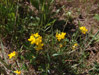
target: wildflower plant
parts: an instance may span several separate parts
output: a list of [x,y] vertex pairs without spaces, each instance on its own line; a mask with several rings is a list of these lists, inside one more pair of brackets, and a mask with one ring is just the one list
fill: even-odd
[[86,34],[88,30],[87,31],[86,27],[83,26],[79,28],[81,32],[81,33]]
[[17,75],[21,75],[21,71],[17,70],[13,72],[17,74]]
[[14,57],[16,57],[17,54],[14,50],[12,53],[8,54],[9,58],[10,59]]
[[59,41],[65,38],[66,33],[64,32],[60,32],[62,33],[56,33],[56,37],[58,41]]
[[74,50],[78,47],[78,44],[76,42],[72,47],[73,51]]
[[[14,49],[16,49],[16,51],[12,51],[12,52],[8,54],[9,59],[6,60],[4,54],[1,55],[4,56],[4,61],[0,56],[0,62],[4,63],[4,68],[6,67],[8,71],[12,71],[8,74],[12,73],[10,74],[14,73],[18,75],[25,74],[25,73],[30,75],[31,70],[34,75],[79,75],[79,69],[77,68],[81,68],[82,64],[84,63],[85,57],[88,55],[84,53],[86,52],[86,50],[93,41],[93,40],[95,37],[99,32],[97,32],[97,33],[91,41],[90,40],[90,36],[85,34],[89,34],[88,31],[89,33],[88,29],[84,26],[80,26],[80,24],[71,35],[70,32],[64,30],[66,29],[67,24],[72,22],[73,24],[73,20],[71,12],[68,12],[67,14],[66,23],[64,26],[63,30],[54,29],[54,24],[57,19],[51,17],[53,17],[51,10],[52,11],[53,6],[49,6],[53,4],[54,0],[25,0],[31,3],[29,3],[34,10],[34,6],[38,12],[35,15],[33,10],[28,10],[32,8],[27,8],[30,6],[24,6],[21,1],[25,1],[24,0],[12,1],[8,0],[5,3],[6,0],[2,0],[3,4],[0,5],[0,11],[1,9],[0,15],[1,19],[0,20],[1,25],[0,26],[1,32],[0,37],[1,39],[1,34],[4,39],[3,40],[6,41],[7,39],[4,38],[6,38],[9,37],[8,40],[9,41],[7,44],[12,45],[14,46],[10,46]],[[12,59],[15,58],[16,58],[16,60],[12,60],[13,64],[12,63],[9,70],[9,63],[8,65],[5,61]],[[4,51],[3,46],[2,48],[2,54]],[[13,5],[10,4],[14,2],[14,4]],[[29,34],[29,33],[34,33],[30,35]],[[23,11],[20,10],[23,9]],[[58,30],[57,32],[55,31]],[[25,13],[24,11],[25,9]],[[1,70],[1,66],[0,68]]]
[[44,44],[42,42],[42,37],[37,33],[33,34],[31,34],[30,38],[27,40],[31,42],[31,44],[35,44],[37,46],[34,47],[37,51],[42,49],[44,48],[42,48]]

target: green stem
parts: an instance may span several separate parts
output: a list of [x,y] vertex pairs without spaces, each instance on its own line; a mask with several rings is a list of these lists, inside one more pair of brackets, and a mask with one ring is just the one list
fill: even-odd
[[0,56],[0,61],[7,69],[11,69],[10,68],[1,58]]
[[90,41],[86,47],[85,46],[85,50],[92,42],[98,34],[99,33],[99,29],[96,34],[94,36]]
[[7,62],[6,54],[5,53],[3,44],[1,38],[0,38],[2,51],[2,55],[4,58],[5,63],[7,64],[8,60]]

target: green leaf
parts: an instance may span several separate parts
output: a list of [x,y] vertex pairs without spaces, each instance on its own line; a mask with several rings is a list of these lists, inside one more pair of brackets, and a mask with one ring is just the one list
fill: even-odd
[[47,56],[49,63],[50,61],[50,57],[48,53],[47,52]]
[[24,69],[24,70],[28,70],[27,65],[25,64],[23,64],[21,70]]
[[25,59],[24,56],[21,55],[20,57],[23,61]]
[[5,63],[7,64],[8,60],[7,62],[7,57],[5,53],[4,46],[2,42],[1,37],[0,40],[1,44],[2,54],[4,58]]
[[95,17],[93,17],[99,21],[99,14],[95,14]]
[[56,53],[52,55],[53,57],[58,56],[63,54],[61,53]]
[[32,5],[37,9],[39,10],[39,0],[31,0]]
[[64,41],[69,42],[69,39],[65,38],[67,39],[64,39]]
[[[94,38],[95,42],[99,42],[99,35],[98,35]],[[93,38],[95,36],[91,34],[90,36]]]
[[56,19],[52,21],[45,25],[48,26],[53,25],[55,23]]

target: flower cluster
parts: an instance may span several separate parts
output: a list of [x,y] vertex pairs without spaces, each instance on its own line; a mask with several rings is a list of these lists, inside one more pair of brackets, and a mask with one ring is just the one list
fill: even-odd
[[56,33],[56,37],[58,41],[59,41],[65,38],[66,33],[62,32],[61,34],[59,33],[60,34]]
[[74,50],[77,48],[78,44],[76,42],[72,47],[73,51]]
[[31,44],[35,44],[36,45],[35,49],[37,50],[41,50],[44,44],[42,42],[42,37],[37,33],[33,34],[31,34],[30,38],[27,40],[31,42]]
[[89,30],[85,29],[87,28],[83,26],[79,28],[83,34],[87,34],[85,33]]
[[9,58],[10,59],[16,56],[16,52],[14,50],[12,53],[8,54]]
[[16,70],[16,71],[13,72],[17,74],[20,75],[21,73],[21,71]]

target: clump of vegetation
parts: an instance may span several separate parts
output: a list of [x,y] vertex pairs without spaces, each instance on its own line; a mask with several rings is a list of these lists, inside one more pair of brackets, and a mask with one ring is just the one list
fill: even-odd
[[[3,67],[0,66],[1,71],[0,72],[4,74],[8,74],[27,75],[78,75],[82,73],[82,69],[84,69],[86,64],[86,62],[85,62],[89,54],[86,50],[93,42],[94,41],[96,36],[98,35],[99,31],[92,37],[90,35],[90,31],[84,26],[80,25],[80,21],[78,25],[78,26],[74,28],[75,30],[73,33],[66,31],[66,27],[68,31],[69,26],[66,24],[71,24],[73,19],[71,14],[69,11],[65,16],[67,17],[65,21],[64,19],[65,24],[62,26],[64,27],[60,26],[55,22],[60,22],[58,18],[57,19],[57,14],[60,12],[61,8],[56,10],[56,12],[54,12],[55,2],[54,0],[32,0],[28,1],[20,0],[13,0],[15,1],[9,0],[1,0],[0,3],[0,11],[1,9],[0,16],[0,38],[2,54],[2,57],[0,57],[0,62],[2,63]],[[5,45],[7,46],[7,51],[9,52],[6,52],[5,47],[4,49]],[[62,27],[61,29],[58,28]],[[93,70],[96,71],[96,70],[97,69]],[[8,48],[9,46],[9,50]]]
[[99,63],[95,62],[94,63],[93,67],[89,70],[89,74],[91,75],[95,75],[99,74]]

